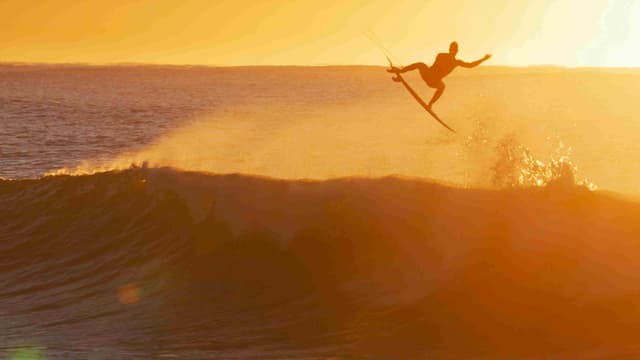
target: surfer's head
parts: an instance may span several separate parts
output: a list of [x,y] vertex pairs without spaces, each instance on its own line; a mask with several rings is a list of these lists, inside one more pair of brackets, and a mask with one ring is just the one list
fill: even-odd
[[451,43],[449,47],[449,53],[454,56],[458,53],[458,43],[454,41],[454,42]]

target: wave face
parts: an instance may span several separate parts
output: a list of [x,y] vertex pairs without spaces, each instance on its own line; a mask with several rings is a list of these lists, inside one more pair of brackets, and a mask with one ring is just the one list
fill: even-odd
[[633,354],[640,325],[637,296],[640,291],[640,265],[635,256],[640,250],[640,205],[603,193],[563,185],[504,191],[464,190],[413,179],[394,178],[317,181],[289,181],[234,175],[217,176],[164,169],[134,169],[83,176],[55,176],[36,180],[0,181],[0,334],[0,344],[6,353],[37,351],[51,358],[154,358],[158,357],[239,359],[300,358],[441,358],[513,356],[547,356],[551,354]]

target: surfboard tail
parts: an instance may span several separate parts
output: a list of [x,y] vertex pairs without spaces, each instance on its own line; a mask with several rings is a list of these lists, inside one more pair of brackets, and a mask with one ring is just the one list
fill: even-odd
[[424,109],[428,113],[439,123],[444,127],[454,133],[456,133],[456,131],[445,123],[444,121],[440,119],[438,115],[434,112],[430,108],[415,91],[409,85],[400,74],[396,74],[396,75],[393,79],[394,81],[399,82],[403,85],[412,96]]

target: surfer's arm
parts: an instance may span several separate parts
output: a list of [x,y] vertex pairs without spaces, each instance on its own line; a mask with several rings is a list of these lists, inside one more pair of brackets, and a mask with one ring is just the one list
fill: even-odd
[[459,60],[458,59],[457,65],[467,68],[473,68],[479,65],[490,58],[492,56],[488,54],[483,57],[483,58],[470,63]]

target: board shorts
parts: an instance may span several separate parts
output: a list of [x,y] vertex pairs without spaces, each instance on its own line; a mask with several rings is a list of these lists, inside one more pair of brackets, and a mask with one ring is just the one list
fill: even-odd
[[432,73],[430,68],[425,64],[421,63],[420,67],[418,68],[421,76],[422,78],[429,87],[434,88],[439,88],[444,87],[444,83],[442,82],[442,78],[440,78],[436,76]]

